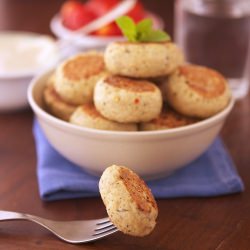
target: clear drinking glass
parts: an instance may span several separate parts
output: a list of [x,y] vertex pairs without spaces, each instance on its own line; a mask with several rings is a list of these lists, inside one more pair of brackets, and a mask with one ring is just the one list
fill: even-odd
[[229,84],[236,99],[244,98],[247,95],[249,87],[249,77],[250,66],[249,62],[250,34],[250,0],[176,0],[175,5],[175,30],[174,37],[175,41],[183,50],[187,61],[191,63],[202,65],[216,69],[224,75],[228,80]]

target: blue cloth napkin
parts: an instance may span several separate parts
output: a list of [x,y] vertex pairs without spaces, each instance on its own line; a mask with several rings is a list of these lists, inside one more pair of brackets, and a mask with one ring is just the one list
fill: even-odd
[[[230,157],[220,139],[216,139],[215,141],[205,153],[197,159],[183,168],[176,171],[171,175],[157,180],[148,181],[147,183],[151,189],[156,198],[196,197],[205,197],[216,196],[241,192],[245,189],[242,181],[238,174]],[[37,121],[35,120],[33,130],[36,142],[37,156],[37,172],[40,196],[43,200],[47,201],[85,197],[94,197],[99,196],[98,184],[99,178],[89,174],[79,167],[70,162],[61,156],[49,143],[43,133]]]

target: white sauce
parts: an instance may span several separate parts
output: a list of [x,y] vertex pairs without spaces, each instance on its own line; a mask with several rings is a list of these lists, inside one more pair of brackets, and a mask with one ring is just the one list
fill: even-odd
[[3,76],[22,75],[33,75],[39,71],[52,66],[57,62],[58,58],[58,54],[57,47],[54,40],[48,36],[41,35],[37,34],[20,32],[2,32],[0,35],[0,76],[5,77]]

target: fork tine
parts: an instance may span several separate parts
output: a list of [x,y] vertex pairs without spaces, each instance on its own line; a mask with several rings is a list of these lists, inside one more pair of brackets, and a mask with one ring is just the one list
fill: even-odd
[[108,227],[113,225],[113,223],[109,221],[105,223],[100,224],[102,225],[98,224],[97,225],[95,229],[95,231]]
[[110,222],[110,221],[109,217],[106,217],[106,218],[95,220],[97,221],[96,224],[99,225],[109,222]]
[[94,233],[93,235],[94,239],[95,239],[107,236],[118,231],[118,229],[114,226],[110,228],[105,230],[101,230],[99,231]]
[[102,228],[93,230],[95,231],[95,234],[100,234],[106,232],[115,228],[116,228],[113,224],[109,226]]

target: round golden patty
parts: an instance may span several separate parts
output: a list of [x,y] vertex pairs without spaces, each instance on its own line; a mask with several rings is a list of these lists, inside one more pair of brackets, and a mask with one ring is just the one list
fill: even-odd
[[102,77],[106,74],[105,66],[103,56],[101,53],[95,52],[88,52],[86,53],[82,53],[72,57],[67,60],[60,65],[59,66],[56,71],[55,84],[55,88],[58,94],[66,101],[70,103],[78,105],[92,102],[93,96],[93,92],[96,82]]
[[134,236],[145,236],[152,232],[156,224],[156,219],[158,215],[158,210],[156,202],[150,190],[142,179],[129,168],[122,166],[112,165],[105,170],[102,175],[99,182],[99,187],[100,193],[110,219],[117,228],[124,233]]
[[229,102],[231,95],[231,93],[227,82],[223,76],[215,70],[200,66],[192,65],[184,65],[186,66],[181,66],[171,75],[169,77],[164,86],[167,100],[175,110],[187,116],[204,118],[209,117],[217,113],[225,108]]
[[167,75],[174,71],[179,65],[183,64],[184,58],[182,53],[178,47],[174,43],[168,42],[146,43],[118,42],[114,42],[109,45],[106,50],[104,56],[105,61],[107,69],[113,74],[131,77],[140,78],[157,77]]
[[137,125],[133,123],[120,123],[109,120],[105,118],[98,112],[93,104],[83,104],[77,108],[71,116],[70,118],[70,122],[77,125],[85,127],[103,130],[126,131],[137,131]]
[[45,88],[43,98],[44,96],[44,101],[47,109],[51,114],[57,117],[66,121],[68,121],[71,115],[75,110],[77,106],[66,102],[57,94],[53,86],[53,85],[50,84]]
[[94,102],[97,109],[102,115],[108,119],[119,122],[123,123],[148,121],[155,118],[160,114],[162,105],[162,98],[161,93],[158,87],[152,83],[148,81],[142,80],[137,80],[124,77],[116,76],[110,76],[101,79],[97,84],[95,88],[94,95]]

